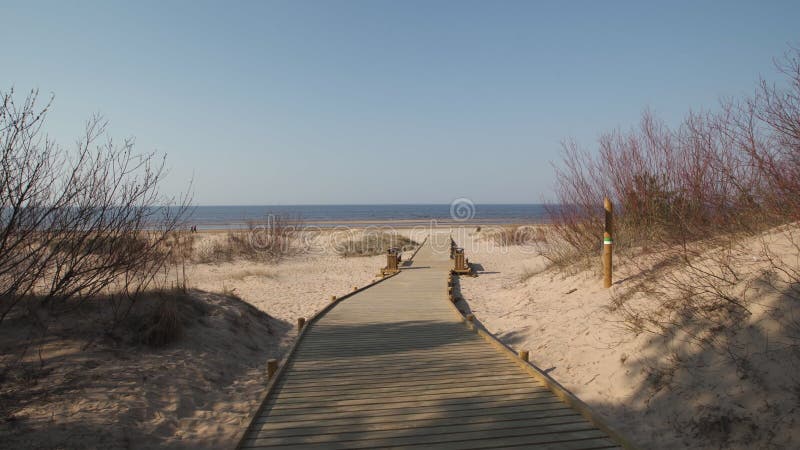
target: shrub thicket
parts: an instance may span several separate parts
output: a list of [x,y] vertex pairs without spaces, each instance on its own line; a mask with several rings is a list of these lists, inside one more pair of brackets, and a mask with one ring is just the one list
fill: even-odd
[[186,213],[187,198],[167,198],[158,191],[164,173],[164,161],[153,154],[135,154],[132,138],[119,144],[111,140],[99,142],[106,129],[106,122],[97,115],[88,121],[85,132],[73,151],[57,146],[42,129],[50,104],[37,106],[37,92],[33,92],[19,105],[13,91],[0,95],[0,243],[0,323],[25,298],[38,298],[43,304],[93,296],[111,287],[117,292],[132,297],[151,286],[154,278],[170,259],[165,244],[167,238],[180,224]]
[[754,95],[741,101],[725,101],[719,113],[690,113],[675,129],[669,127],[646,111],[638,127],[625,131],[619,129],[601,135],[597,153],[589,153],[571,141],[564,143],[562,160],[556,169],[557,178],[556,191],[559,206],[549,210],[557,238],[571,249],[572,257],[596,255],[601,246],[603,197],[608,196],[615,204],[615,243],[618,251],[634,248],[645,252],[734,233],[759,232],[779,224],[800,220],[800,59],[800,51],[792,49],[778,66],[789,82],[779,88],[762,81]]

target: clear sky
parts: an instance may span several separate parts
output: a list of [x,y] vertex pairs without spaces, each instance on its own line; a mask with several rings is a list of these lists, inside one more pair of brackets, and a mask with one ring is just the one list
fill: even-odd
[[534,203],[550,199],[553,176],[550,163],[558,159],[561,139],[572,137],[591,148],[600,132],[633,125],[645,107],[674,124],[690,109],[713,109],[719,97],[751,93],[759,76],[775,79],[771,61],[800,40],[800,2],[670,2],[344,1],[291,1],[231,2],[67,2],[1,1],[0,91],[36,89],[56,97],[47,130],[64,145],[72,145],[90,114],[100,112],[111,122],[110,134],[118,138],[136,136],[137,150],[166,152],[171,171],[163,189],[170,193],[179,193],[193,176],[196,204],[446,203],[459,196],[485,203]]

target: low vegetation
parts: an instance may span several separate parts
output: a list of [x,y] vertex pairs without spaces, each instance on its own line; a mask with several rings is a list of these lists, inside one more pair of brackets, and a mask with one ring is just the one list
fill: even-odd
[[164,173],[164,160],[153,154],[136,154],[132,138],[119,143],[109,139],[103,141],[108,123],[97,115],[88,121],[83,135],[72,150],[64,149],[50,139],[42,129],[51,103],[39,106],[37,92],[32,92],[20,104],[12,91],[0,94],[0,204],[0,323],[25,299],[36,297],[43,304],[55,305],[73,299],[87,299],[112,290],[120,296],[132,298],[152,287],[155,278],[170,261],[166,243],[169,236],[180,227],[187,212],[188,198],[166,197],[158,191]]
[[494,226],[481,230],[476,230],[476,233],[480,233],[482,237],[489,240],[495,244],[501,246],[524,245],[538,245],[546,239],[545,229],[546,227],[534,225],[509,225],[505,226]]
[[639,126],[628,131],[616,130],[600,136],[598,150],[594,156],[571,141],[563,145],[563,160],[556,170],[558,205],[549,209],[557,236],[574,250],[575,256],[595,255],[601,246],[602,198],[608,196],[615,204],[615,250],[650,253],[679,246],[689,252],[690,243],[741,233],[753,235],[778,225],[800,220],[800,97],[800,51],[792,50],[778,67],[786,77],[786,86],[778,87],[762,82],[753,96],[739,101],[725,101],[718,113],[690,113],[678,127],[672,128],[645,111]]
[[[207,292],[175,290],[151,290],[132,299],[103,296],[68,300],[52,305],[43,305],[34,299],[13,311],[0,328],[0,433],[5,448],[124,448],[134,442],[145,448],[171,447],[188,448],[207,447],[210,439],[215,447],[234,448],[241,421],[258,406],[255,402],[263,388],[263,372],[268,358],[279,357],[282,340],[292,325],[276,319],[236,298]],[[115,320],[112,304],[130,311],[111,332],[106,325]],[[198,424],[198,420],[214,425],[211,435]]]
[[[648,402],[661,391],[702,384],[690,375],[709,371],[708,366],[723,367],[736,377],[738,388],[766,399],[776,392],[763,381],[780,377],[787,364],[797,364],[800,345],[795,307],[800,301],[800,123],[800,49],[791,49],[777,65],[785,83],[775,85],[762,81],[752,95],[744,99],[723,101],[719,112],[691,113],[676,127],[670,127],[646,111],[638,126],[627,131],[617,129],[601,136],[597,152],[589,153],[573,142],[564,143],[562,163],[557,166],[557,205],[549,208],[553,226],[546,238],[545,256],[561,268],[599,266],[603,232],[603,197],[612,199],[615,209],[614,241],[617,267],[623,267],[627,276],[612,291],[610,310],[620,318],[620,323],[636,334],[651,333],[662,337],[654,358],[641,357],[651,384]],[[775,418],[761,420],[746,410],[736,413],[753,419],[744,437],[730,426],[739,416],[722,410],[695,417],[697,430],[716,429],[715,441],[724,445],[734,434],[739,442],[769,442],[778,426],[768,423],[794,411],[775,409]],[[773,398],[771,411],[779,401]]]
[[221,234],[208,236],[200,242],[193,234],[187,231],[177,231],[170,234],[165,244],[173,264],[178,265],[189,263],[215,263],[232,262],[238,260],[275,263],[284,258],[304,251],[302,238],[307,236],[303,232],[303,222],[301,218],[284,215],[267,214],[267,219],[260,221],[248,221],[247,228],[231,230]]
[[335,249],[338,254],[345,257],[358,256],[373,256],[383,254],[390,248],[397,248],[403,251],[407,251],[415,249],[419,243],[406,236],[390,232],[378,231],[380,232],[364,232],[354,236],[350,232],[346,238],[336,242]]

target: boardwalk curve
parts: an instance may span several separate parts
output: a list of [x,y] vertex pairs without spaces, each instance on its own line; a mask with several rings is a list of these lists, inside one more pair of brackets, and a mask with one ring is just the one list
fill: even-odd
[[447,299],[446,280],[451,265],[447,236],[431,236],[417,253],[412,265],[395,276],[350,296],[311,322],[271,386],[267,397],[241,440],[239,448],[321,449],[402,448],[477,449],[484,448],[551,448],[566,449],[615,448],[626,443],[583,404],[543,374],[526,364],[515,364],[507,350],[484,331],[477,333],[466,326]]

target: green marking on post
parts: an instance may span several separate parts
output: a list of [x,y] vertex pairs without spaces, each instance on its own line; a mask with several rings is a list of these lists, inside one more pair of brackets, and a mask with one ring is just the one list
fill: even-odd
[[612,239],[610,238],[604,238],[604,245],[612,245],[613,243]]

